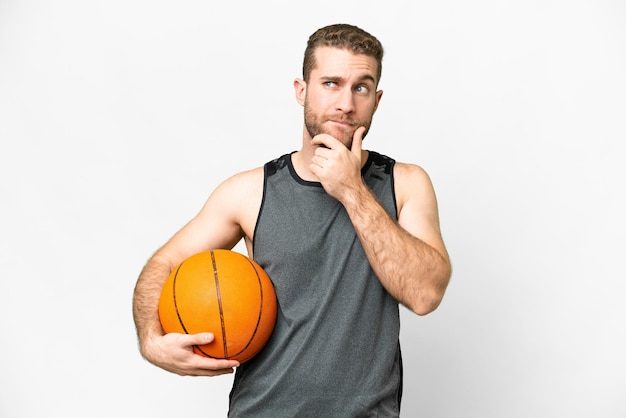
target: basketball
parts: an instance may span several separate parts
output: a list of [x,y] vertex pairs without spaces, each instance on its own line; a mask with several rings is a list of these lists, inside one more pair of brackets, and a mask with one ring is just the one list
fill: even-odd
[[173,332],[191,334],[203,332],[212,332],[216,338],[208,345],[194,346],[194,351],[201,355],[221,359],[233,359],[243,363],[249,360],[259,352],[267,342],[274,328],[277,311],[277,302],[273,284],[264,270],[252,259],[235,251],[220,249],[195,254],[183,261],[168,277],[161,292],[158,309],[161,324],[165,333]]

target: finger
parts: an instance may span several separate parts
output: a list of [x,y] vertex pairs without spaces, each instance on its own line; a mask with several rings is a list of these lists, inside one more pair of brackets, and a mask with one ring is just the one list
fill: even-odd
[[[214,370],[222,369],[226,370],[240,365],[239,361],[234,359],[222,359],[214,358],[210,357],[200,356],[203,360],[207,368]],[[188,335],[193,345],[204,345],[209,344],[215,340],[215,334],[208,332],[193,334]]]
[[210,359],[212,360],[210,366],[205,368],[209,368],[213,370],[227,370],[240,365],[240,362],[236,360],[224,359]]
[[234,368],[225,368],[227,369],[209,370],[205,369],[201,369],[193,370],[188,373],[188,375],[195,376],[207,376],[211,377],[216,376],[228,374],[232,374],[235,372]]
[[188,341],[190,345],[205,345],[210,343],[214,341],[215,338],[213,333],[207,332],[202,332],[204,333],[190,334],[187,335]]
[[202,371],[206,372],[208,374],[220,374],[231,373],[234,367],[240,367],[240,361],[233,359],[224,359],[209,357],[205,355],[198,354],[194,355],[190,365],[195,369],[195,373]]
[[188,370],[183,373],[185,374],[197,376],[216,376],[226,374],[230,374],[234,373],[236,367],[240,366],[239,362],[226,360],[218,360],[221,362],[227,362],[220,365],[212,362],[212,363],[205,364],[204,362],[198,363],[197,367]]
[[333,144],[335,146],[338,141],[337,139],[330,135],[326,134],[319,134],[314,137],[313,137],[311,142],[313,145],[317,145],[324,148],[333,148]]
[[356,129],[353,135],[352,145],[351,148],[351,152],[355,155],[360,158],[362,156],[361,155],[363,136],[366,130],[365,126],[360,126],[360,127]]
[[228,368],[230,369],[224,369],[212,371],[207,372],[207,375],[210,376],[216,376],[228,374],[232,374],[234,373],[234,369],[232,368]]

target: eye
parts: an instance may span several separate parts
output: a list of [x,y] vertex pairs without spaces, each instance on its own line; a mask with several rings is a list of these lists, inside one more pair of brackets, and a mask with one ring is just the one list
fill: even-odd
[[367,85],[361,84],[363,85],[358,85],[355,90],[359,93],[361,93],[365,94],[369,92],[369,88]]
[[338,84],[334,81],[326,81],[322,84],[324,84],[324,86],[329,87],[334,87]]

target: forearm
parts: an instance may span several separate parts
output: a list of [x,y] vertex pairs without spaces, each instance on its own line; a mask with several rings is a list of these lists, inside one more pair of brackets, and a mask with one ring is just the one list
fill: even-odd
[[432,312],[440,304],[450,276],[450,264],[446,254],[442,254],[430,245],[409,233],[393,219],[389,215],[365,185],[350,196],[344,203],[368,259],[379,279],[388,292],[401,303],[416,313],[422,315]]
[[153,336],[158,336],[163,335],[158,313],[158,305],[162,287],[171,270],[170,266],[156,254],[148,262],[143,269],[138,279],[134,290],[133,301],[133,315],[142,354],[145,356],[145,344]]
[[239,366],[239,362],[235,360],[215,359],[194,353],[193,347],[197,345],[203,345],[211,343],[214,339],[214,335],[209,332],[190,334],[174,333],[164,334],[159,320],[158,307],[162,286],[173,268],[172,263],[157,253],[148,262],[141,272],[134,291],[133,304],[133,314],[142,356],[151,363],[168,371],[183,376],[189,375],[196,376],[214,376],[233,373],[235,367]]

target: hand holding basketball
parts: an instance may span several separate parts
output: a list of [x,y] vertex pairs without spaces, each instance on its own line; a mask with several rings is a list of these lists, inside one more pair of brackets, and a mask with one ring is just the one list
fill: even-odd
[[194,352],[193,347],[199,345],[208,344],[214,340],[213,334],[209,333],[189,334],[169,333],[160,337],[152,339],[150,344],[146,348],[144,355],[150,362],[170,372],[183,376],[215,376],[234,373],[234,367],[240,366],[237,360],[215,359],[204,356],[200,356]]

